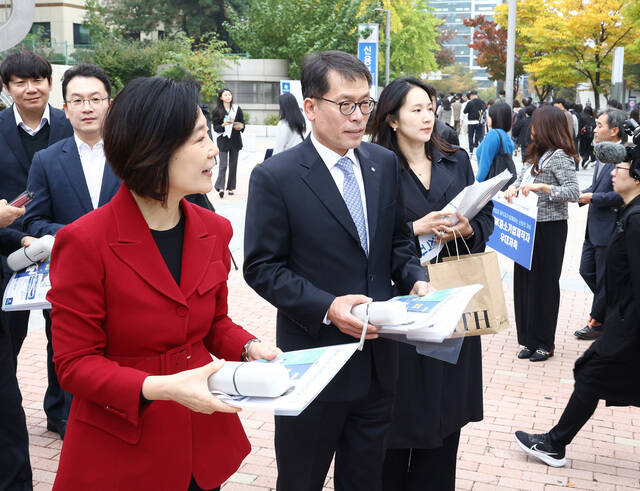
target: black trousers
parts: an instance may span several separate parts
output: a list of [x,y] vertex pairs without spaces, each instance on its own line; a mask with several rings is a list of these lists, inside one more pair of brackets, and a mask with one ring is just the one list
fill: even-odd
[[581,389],[576,385],[567,405],[558,423],[553,427],[549,433],[551,439],[554,444],[565,446],[569,444],[594,413],[599,401],[599,397],[587,390]]
[[219,163],[218,177],[214,187],[217,190],[221,190],[225,189],[225,183],[227,168],[228,167],[229,174],[226,186],[226,190],[235,190],[236,186],[237,167],[239,150],[231,148],[228,152],[220,152],[218,157]]
[[474,148],[478,147],[479,144],[482,140],[484,136],[484,128],[482,124],[468,124],[468,132],[469,152],[472,153]]
[[[602,304],[604,295],[605,271],[607,246],[594,246],[587,236],[583,244],[580,266],[579,270],[580,274],[594,295],[592,307],[593,312],[593,305]],[[605,319],[597,319],[601,323]]]
[[383,491],[421,491],[425,490],[444,491],[455,491],[457,453],[460,436],[460,429],[458,431],[444,438],[442,447],[430,449],[387,449],[383,469]]
[[218,487],[214,489],[208,490],[204,490],[201,488],[199,486],[196,482],[193,476],[192,475],[191,480],[189,487],[186,491],[220,491],[220,487]]
[[17,380],[14,347],[10,331],[0,318],[0,491],[27,491],[32,490],[32,473],[30,464],[28,436],[25,415],[22,405],[22,399]]
[[531,270],[514,263],[514,308],[518,339],[519,344],[533,350],[540,348],[552,351],[554,347],[555,334],[559,307],[560,293],[559,282],[564,254],[568,228],[566,220],[546,222],[537,222]]
[[48,420],[64,421],[68,419],[70,409],[72,401],[72,395],[61,388],[55,369],[53,358],[53,353],[51,331],[51,327],[50,310],[43,310],[43,315],[45,319],[45,328],[47,340],[47,369],[48,383],[43,402],[44,410]]
[[372,382],[372,387],[366,397],[357,401],[325,402],[314,401],[298,417],[275,416],[275,445],[278,473],[276,490],[281,491],[321,491],[334,453],[335,459],[334,485],[336,491],[380,491],[382,487],[382,468],[385,454],[384,442],[391,423],[393,393],[381,390],[377,382]]

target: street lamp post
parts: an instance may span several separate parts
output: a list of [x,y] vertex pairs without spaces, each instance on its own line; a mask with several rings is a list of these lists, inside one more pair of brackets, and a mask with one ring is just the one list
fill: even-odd
[[386,12],[386,19],[385,34],[386,42],[385,65],[385,85],[388,85],[390,81],[390,58],[391,34],[390,29],[391,17],[391,13],[390,9],[375,8],[376,11],[381,11]]
[[515,66],[515,49],[516,27],[516,13],[517,11],[516,0],[508,0],[508,31],[507,46],[506,69],[505,91],[506,95],[506,101],[509,105],[513,105]]

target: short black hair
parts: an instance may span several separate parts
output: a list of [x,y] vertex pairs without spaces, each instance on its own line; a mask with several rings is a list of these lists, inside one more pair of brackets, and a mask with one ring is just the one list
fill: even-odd
[[372,78],[370,72],[364,63],[353,55],[341,51],[333,50],[316,53],[311,55],[306,58],[302,66],[301,81],[302,94],[304,98],[313,97],[322,97],[329,91],[328,74],[331,69],[347,80],[353,81],[362,78],[366,80],[370,87],[372,83]]
[[500,95],[504,95],[506,94],[505,90],[499,90],[498,93]]
[[554,106],[556,104],[560,104],[564,107],[566,103],[564,99],[560,98],[554,98],[553,102]]
[[42,56],[33,52],[24,50],[20,50],[7,55],[2,61],[0,65],[0,76],[4,84],[8,86],[12,76],[23,78],[46,78],[51,84],[52,70],[51,64]]
[[476,95],[478,94],[477,90],[474,89],[474,90],[469,91],[469,95]]
[[114,100],[105,119],[103,133],[105,156],[110,163],[115,174],[124,181],[125,186],[140,196],[152,198],[166,203],[169,184],[169,164],[171,157],[178,148],[185,143],[194,130],[200,110],[198,85],[190,81],[178,82],[167,78],[155,77],[153,78],[138,78],[126,85]]
[[111,97],[111,85],[107,75],[101,67],[91,64],[78,64],[65,71],[62,78],[62,90],[63,100],[66,101],[66,91],[68,83],[74,78],[79,76],[82,77],[91,77],[96,78],[102,82],[109,98]]
[[499,102],[491,105],[489,109],[489,116],[491,119],[491,127],[494,129],[501,129],[507,132],[511,130],[512,122],[512,110],[509,104],[503,102]]

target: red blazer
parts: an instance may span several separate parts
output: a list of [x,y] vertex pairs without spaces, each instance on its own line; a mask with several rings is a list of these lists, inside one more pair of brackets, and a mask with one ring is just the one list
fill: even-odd
[[239,360],[244,344],[254,336],[232,322],[228,315],[226,282],[230,266],[228,246],[232,233],[230,222],[183,199],[180,204],[186,220],[180,286],[175,283],[130,192],[123,185],[110,202],[60,230],[56,237],[50,272],[52,287],[47,297],[53,306],[51,311],[54,360],[61,386],[74,396],[54,489],[105,491],[141,489],[176,491],[187,490],[192,473],[201,488],[214,489],[234,473],[251,448],[237,416],[223,413],[208,415],[193,412],[175,402],[159,401],[140,404],[142,381],[149,375],[163,375],[201,366],[211,361],[210,353],[228,360]]

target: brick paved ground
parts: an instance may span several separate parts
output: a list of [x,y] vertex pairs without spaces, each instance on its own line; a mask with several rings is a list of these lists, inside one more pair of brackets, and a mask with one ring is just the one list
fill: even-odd
[[[515,358],[518,347],[514,326],[507,332],[483,338],[484,418],[482,422],[468,425],[463,429],[458,459],[457,488],[461,490],[558,490],[566,488],[585,490],[625,490],[640,489],[640,408],[606,408],[602,402],[595,414],[568,449],[567,467],[554,469],[533,461],[517,448],[512,435],[516,429],[543,431],[549,429],[557,420],[572,390],[572,368],[575,360],[588,345],[573,338],[572,332],[584,325],[591,299],[577,273],[587,211],[572,204],[569,235],[563,271],[561,305],[556,340],[556,355],[545,363],[535,364]],[[20,356],[18,372],[30,436],[34,490],[50,490],[54,479],[62,441],[47,429],[41,401],[46,387],[45,338],[41,313],[34,313],[30,331]],[[238,471],[223,487],[224,491],[255,491],[274,489],[276,472],[273,444],[273,418],[266,414],[244,411],[240,416],[254,449]],[[232,271],[229,280],[230,317],[264,339],[274,340],[275,310],[245,285],[240,271]],[[231,243],[237,261],[242,259],[242,226],[248,174],[265,147],[265,142],[256,145],[255,153],[243,152],[239,173],[239,187],[237,196],[213,199],[218,211],[233,221],[236,235]],[[511,267],[508,261],[501,260],[506,298],[513,318],[512,303]],[[590,180],[590,171],[580,171],[581,184]],[[332,478],[327,478],[326,489],[333,488]]]

